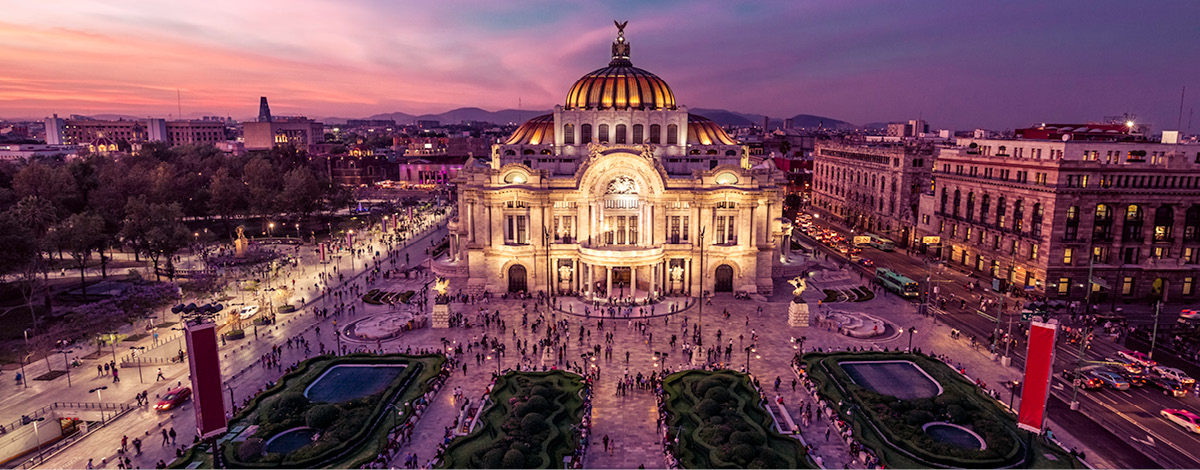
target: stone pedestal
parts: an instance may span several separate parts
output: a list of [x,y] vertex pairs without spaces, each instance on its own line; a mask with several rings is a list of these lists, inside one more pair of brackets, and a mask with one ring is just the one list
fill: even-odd
[[440,304],[435,302],[432,307],[431,316],[431,321],[430,323],[432,328],[448,328],[450,315],[449,304]]
[[798,327],[805,327],[809,326],[809,304],[802,302],[796,302],[794,301],[789,304],[788,313],[788,322],[789,326]]

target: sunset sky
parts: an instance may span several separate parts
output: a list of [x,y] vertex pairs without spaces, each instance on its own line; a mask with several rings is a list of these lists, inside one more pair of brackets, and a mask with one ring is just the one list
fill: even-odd
[[120,1],[73,0],[8,2],[0,20],[0,117],[18,118],[107,113],[163,117],[176,113],[176,89],[180,90],[185,117],[216,114],[242,119],[257,115],[258,96],[269,96],[274,114],[355,117],[389,112],[438,113],[459,107],[546,109],[561,102],[577,77],[607,64],[614,19],[628,20],[633,65],[655,72],[670,84],[681,104],[785,117],[804,112],[858,123],[924,117],[934,128],[1010,128],[1040,121],[1078,122],[1128,112],[1159,130],[1175,128],[1181,87],[1188,86],[1182,126],[1200,98],[1200,1],[1019,1],[982,3],[974,1],[630,1],[626,2],[528,1],[433,2],[276,0]]

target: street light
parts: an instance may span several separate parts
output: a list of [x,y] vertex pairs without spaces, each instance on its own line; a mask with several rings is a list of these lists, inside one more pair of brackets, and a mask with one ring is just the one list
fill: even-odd
[[909,335],[908,348],[908,352],[912,353],[912,344],[913,336],[917,331],[918,330],[914,327],[910,327],[908,331]]
[[[102,390],[105,390],[109,387],[105,386],[102,386],[89,390],[89,393],[95,392],[97,395],[98,404],[102,402],[102,398],[101,393]],[[102,407],[100,411],[101,415],[101,421],[105,420],[104,419],[103,410]]]
[[1013,409],[1014,403],[1015,389],[1020,386],[1020,382],[1016,380],[1011,380],[1013,381],[1006,382],[1006,384],[1010,390],[1010,401],[1009,406],[1011,411]]
[[38,452],[37,457],[40,462],[41,456],[41,451],[40,436],[38,428],[38,422],[45,420],[44,416],[33,419],[29,419],[28,421],[33,424],[35,432],[35,437],[37,444],[37,450]]
[[273,229],[275,225],[272,221],[271,223],[268,224],[269,233],[273,238]]
[[700,290],[698,310],[698,324],[697,328],[698,336],[696,342],[696,346],[702,346],[703,330],[703,320],[704,288],[704,278],[706,274],[706,269],[704,263],[704,243],[705,227],[701,226],[699,230],[700,260]]
[[[142,369],[140,365],[140,355],[139,357],[136,352],[131,355],[137,359],[136,364],[139,374],[139,381],[144,384],[143,376],[142,373]],[[143,346],[130,346],[129,350],[143,351],[147,348]]]
[[67,355],[74,352],[73,350],[65,350],[61,350],[64,357],[64,362],[66,373],[68,380],[68,386],[70,387],[72,386],[70,372],[69,368],[70,366]]
[[[751,344],[747,346],[746,345],[745,350],[747,355],[746,360],[746,374],[750,374],[750,352],[756,352],[756,344]],[[760,356],[756,355],[756,358],[760,358]]]

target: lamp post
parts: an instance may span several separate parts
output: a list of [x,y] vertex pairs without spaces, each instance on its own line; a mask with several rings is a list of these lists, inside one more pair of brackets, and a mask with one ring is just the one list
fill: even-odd
[[912,353],[912,344],[913,336],[917,331],[918,330],[914,327],[910,327],[908,330],[909,335],[908,348],[908,352]]
[[232,414],[236,408],[236,403],[234,397],[234,393],[232,387],[229,383],[225,383],[225,387],[229,392],[231,402],[231,406],[230,408]]
[[65,350],[61,350],[64,357],[64,364],[68,381],[68,387],[72,387],[70,372],[69,367],[70,369],[70,365],[67,355],[75,351],[72,350]]
[[[756,352],[756,344],[751,344],[747,346],[746,345],[745,350],[747,355],[746,358],[746,374],[750,374],[750,352]],[[755,357],[758,358],[758,356]]]
[[[500,352],[497,348],[493,348],[491,351],[495,356],[497,368],[497,376],[501,376],[501,357]],[[489,356],[488,359],[492,359]]]
[[1150,349],[1147,355],[1149,359],[1152,359],[1156,341],[1158,324],[1159,322],[1159,316],[1161,308],[1161,300],[1155,302],[1155,320],[1152,332],[1151,339]]
[[35,432],[35,439],[37,443],[37,457],[41,462],[41,451],[40,436],[38,428],[38,423],[46,419],[44,416],[32,419],[29,421],[33,424]]
[[140,364],[140,356],[136,353],[139,351],[143,351],[147,348],[143,346],[131,346],[130,350],[134,351],[132,355],[136,360],[136,366],[138,370],[139,374],[139,381],[144,384],[144,381]]
[[[97,398],[98,404],[102,401],[101,391],[107,389],[107,386],[102,386],[89,390],[89,394],[93,392],[97,394]],[[102,423],[104,419],[103,409],[100,410],[101,416]]]
[[1010,401],[1009,405],[1011,411],[1014,405],[1015,390],[1020,384],[1020,382],[1016,380],[1013,380],[1006,383],[1006,384],[1010,390]]
[[700,246],[700,287],[698,311],[698,336],[696,342],[696,346],[702,346],[703,330],[703,319],[704,289],[704,283],[703,279],[706,273],[704,263],[704,243],[705,227],[701,226],[699,230],[699,237],[698,241]]
[[275,225],[272,221],[271,223],[268,224],[268,233],[270,237],[273,237],[273,229]]
[[300,226],[297,222],[295,225],[295,227],[297,235],[297,239],[300,240],[301,237],[300,232]]

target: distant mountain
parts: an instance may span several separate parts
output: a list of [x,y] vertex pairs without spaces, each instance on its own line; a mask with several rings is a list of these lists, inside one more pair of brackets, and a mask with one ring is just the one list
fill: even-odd
[[755,121],[750,120],[741,114],[721,109],[691,108],[689,112],[709,119],[722,126],[746,126],[753,125],[755,122],[761,122],[761,116]]
[[871,123],[864,124],[862,128],[869,130],[882,130],[887,128],[889,122],[869,122]]
[[[764,115],[758,114],[742,113],[721,109],[692,108],[690,112],[710,119],[724,126],[733,126],[762,125]],[[855,129],[859,127],[851,123],[827,117],[804,114],[799,114],[791,118],[793,128],[813,128],[822,127],[826,129],[844,130]],[[767,124],[772,129],[783,127],[784,118],[771,118]]]
[[792,128],[815,128],[820,127],[825,129],[842,130],[852,130],[859,127],[851,123],[826,117],[804,114],[799,114],[792,117]]
[[463,107],[437,114],[413,115],[401,112],[378,114],[368,117],[367,119],[393,119],[399,124],[411,124],[418,120],[434,120],[444,124],[456,124],[466,121],[473,121],[488,122],[502,125],[510,123],[521,123],[539,115],[550,113],[550,110],[521,110],[507,109],[496,111],[489,111],[475,107]]

